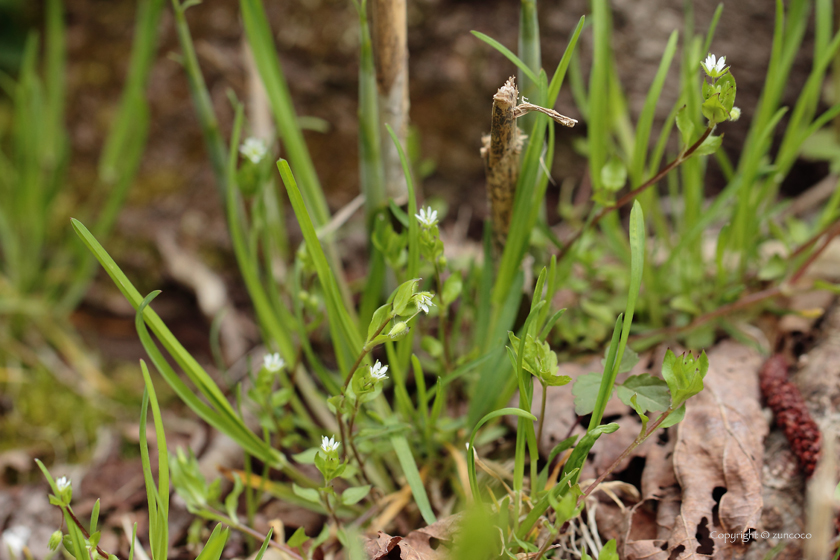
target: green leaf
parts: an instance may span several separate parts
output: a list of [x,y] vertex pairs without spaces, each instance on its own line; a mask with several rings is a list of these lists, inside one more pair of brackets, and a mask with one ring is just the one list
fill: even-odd
[[577,377],[573,385],[572,393],[575,397],[575,413],[580,416],[592,413],[595,407],[603,374],[599,372],[593,372]]
[[294,483],[292,485],[293,492],[298,496],[308,501],[315,503],[320,503],[320,497],[319,493],[316,489],[312,488],[303,488]]
[[421,348],[427,352],[434,358],[440,358],[443,354],[443,346],[441,342],[437,339],[431,336],[424,335],[421,340]]
[[420,279],[413,279],[405,282],[399,286],[395,292],[393,300],[393,315],[395,316],[402,315],[409,303],[416,290],[419,280]]
[[390,438],[391,443],[396,453],[406,479],[412,491],[417,506],[425,522],[429,525],[435,523],[437,519],[433,512],[415,461],[407,440],[404,435],[395,435]]
[[[618,374],[628,373],[637,365],[640,360],[640,358],[638,354],[630,348],[626,348],[618,369]],[[606,365],[606,356],[601,361],[602,366]]]
[[598,560],[620,560],[616,548],[617,544],[615,539],[612,539],[605,544],[601,550],[598,556]]
[[367,333],[367,338],[369,342],[376,332],[391,315],[391,304],[385,304],[377,309],[372,316]]
[[[634,314],[636,302],[640,290],[644,268],[646,235],[644,215],[639,201],[635,200],[630,214],[629,233],[629,241],[631,253],[630,278],[627,300],[624,313],[617,320],[610,347],[598,397],[589,426],[590,430],[599,424],[602,418],[607,402],[611,396],[615,382],[627,344]],[[619,323],[621,322],[620,338],[616,343],[616,335]]]
[[642,435],[646,434],[649,417],[644,414],[645,409],[638,404],[638,395],[635,393],[633,393],[630,399],[630,404],[639,417],[641,421],[642,425],[640,432],[641,436]]
[[688,113],[686,106],[684,106],[677,112],[676,119],[676,124],[681,134],[682,142],[684,147],[688,147],[691,143],[691,138],[694,132],[694,123],[691,117]]
[[729,72],[717,80],[716,87],[720,89],[720,101],[724,108],[727,114],[731,111],[734,105],[736,93],[736,83],[733,75]]
[[315,457],[318,455],[319,449],[318,447],[313,447],[297,454],[292,455],[292,458],[297,462],[301,464],[315,464]]
[[234,520],[238,520],[237,511],[239,502],[239,498],[243,490],[242,478],[238,476],[234,478],[234,488],[225,499],[225,509],[229,517]]
[[562,526],[567,521],[571,519],[574,515],[576,507],[576,502],[577,496],[572,492],[567,492],[559,502],[555,499],[551,493],[548,494],[550,504],[556,513],[556,526]]
[[463,285],[462,279],[460,271],[456,271],[450,275],[444,283],[442,290],[441,297],[442,302],[446,305],[452,304],[461,294]]
[[675,297],[671,300],[670,305],[671,308],[678,311],[682,311],[694,315],[698,315],[702,313],[702,310],[693,302],[689,296],[683,294]]
[[626,184],[627,178],[627,168],[621,160],[615,156],[611,156],[608,161],[601,170],[601,181],[604,187],[611,192],[615,192],[621,189]]
[[287,541],[286,543],[289,547],[294,548],[298,548],[310,539],[305,533],[304,527],[299,527]]
[[659,428],[664,429],[675,425],[680,422],[684,418],[685,414],[685,404],[684,404],[673,412],[660,424]]
[[371,485],[364,485],[366,486],[352,487],[348,488],[342,493],[341,498],[342,503],[346,505],[352,505],[357,503],[367,496],[371,489]]
[[758,278],[765,281],[769,280],[773,280],[783,277],[787,270],[787,264],[786,260],[781,258],[778,254],[774,254],[761,268],[758,273]]
[[[140,338],[156,367],[176,393],[192,410],[210,424],[235,440],[253,455],[274,466],[281,466],[284,462],[284,457],[251,432],[236,413],[221,390],[193,357],[179,342],[155,312],[144,303],[144,299],[107,252],[82,223],[73,219],[72,224],[77,234],[100,263],[124,296],[135,309],[142,309],[142,319],[137,325]],[[145,325],[146,323],[167,351],[212,406],[205,403],[176,375],[152,340]]]
[[222,554],[230,532],[229,527],[222,530],[222,526],[219,522],[216,526],[202,551],[198,556],[196,560],[219,560]]
[[[557,375],[558,371],[558,360],[556,355],[550,348],[549,343],[536,341],[532,335],[528,334],[524,343],[511,332],[508,334],[517,360],[521,362],[522,368],[538,378],[547,385],[552,386],[564,385],[570,382],[572,378]],[[523,346],[523,357],[519,357],[519,348]]]
[[708,359],[704,351],[696,360],[690,352],[677,357],[670,349],[666,352],[662,368],[662,375],[667,383],[671,393],[672,407],[680,406],[683,402],[704,389],[703,380],[708,370]]
[[257,554],[253,560],[262,560],[265,553],[271,540],[273,532],[273,528],[270,528]]
[[720,147],[722,143],[722,136],[715,136],[710,134],[701,144],[693,154],[695,156],[704,156],[714,154]]
[[311,255],[319,281],[324,291],[331,336],[341,370],[346,371],[354,361],[357,353],[363,345],[360,335],[344,303],[337,281],[322,248],[306,205],[287,161],[282,159],[277,161],[277,166],[302,232],[307,250]]
[[562,386],[566,385],[571,382],[571,377],[563,375],[549,374],[551,375],[546,375],[540,376],[540,381],[547,386]]
[[664,51],[655,77],[650,87],[637,123],[635,140],[633,146],[633,156],[630,165],[631,180],[635,186],[642,183],[650,138],[651,130],[656,110],[656,106],[660,98],[667,74],[676,51],[678,38],[678,31],[674,30],[671,35]]
[[572,485],[576,483],[579,477],[580,470],[585,462],[592,447],[601,435],[612,433],[619,429],[618,423],[611,423],[609,424],[599,425],[586,433],[574,449],[563,469],[564,475],[576,470],[577,474],[571,478]]
[[246,37],[272,109],[279,135],[283,140],[283,144],[297,176],[301,178],[302,196],[311,212],[316,226],[320,227],[327,223],[330,218],[328,207],[295,112],[294,105],[274,43],[274,35],[271,29],[261,0],[239,0]]
[[[643,412],[648,411],[665,411],[670,404],[670,395],[667,384],[664,380],[653,376],[647,373],[629,377],[622,385],[616,385],[617,395],[625,404]],[[637,407],[630,401],[636,395]]]
[[513,415],[518,417],[536,421],[536,417],[528,412],[518,408],[503,408],[487,414],[476,424],[472,431],[469,442],[467,456],[467,464],[471,490],[473,498],[479,501],[480,497],[475,466],[475,439],[480,428],[486,423],[496,418],[506,415]]
[[729,112],[721,102],[719,94],[715,94],[702,103],[701,109],[703,114],[712,124],[716,124],[728,120]]

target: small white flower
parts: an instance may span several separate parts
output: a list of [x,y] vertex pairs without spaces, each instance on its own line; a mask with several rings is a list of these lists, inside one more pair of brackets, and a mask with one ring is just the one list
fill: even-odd
[[264,356],[264,366],[270,373],[275,373],[281,370],[285,365],[285,361],[281,358],[279,353],[274,353],[272,354],[268,354]]
[[713,77],[719,76],[724,70],[726,57],[722,56],[718,60],[714,54],[709,54],[702,64],[707,73],[708,74]]
[[261,139],[251,137],[246,139],[239,149],[241,154],[255,164],[259,163],[267,153],[267,148],[265,144]]
[[421,208],[419,214],[415,214],[415,216],[425,228],[430,228],[437,224],[437,211],[430,208],[432,207],[427,207],[425,208]]
[[60,477],[60,478],[56,480],[56,484],[59,491],[60,493],[71,486],[71,481],[66,477]]
[[21,558],[24,549],[31,535],[31,530],[27,527],[21,525],[17,525],[10,528],[2,533],[2,538],[5,545],[9,551],[12,558],[15,559]]
[[388,378],[385,374],[390,366],[383,366],[378,359],[374,365],[375,366],[370,367],[370,372],[371,378],[375,381],[381,381]]
[[424,295],[419,295],[416,301],[418,308],[425,313],[429,314],[429,307],[434,305],[430,296]]
[[322,436],[322,441],[321,448],[325,453],[329,453],[333,452],[337,450],[341,442],[334,440],[334,437],[327,438],[326,436]]
[[730,112],[730,114],[729,119],[732,121],[736,121],[740,118],[741,112],[740,108],[734,106]]

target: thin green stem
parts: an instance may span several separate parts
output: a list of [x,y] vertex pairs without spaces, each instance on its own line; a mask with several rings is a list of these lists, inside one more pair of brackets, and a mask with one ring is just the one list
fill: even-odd
[[542,388],[542,396],[541,409],[538,424],[537,437],[538,445],[541,440],[543,429],[545,413],[547,396],[547,385],[541,382]]
[[[80,521],[69,506],[60,506],[60,509],[67,513],[74,523],[82,533],[86,539],[90,538],[90,534],[88,532],[84,527]],[[96,548],[97,553],[104,558],[108,558],[110,555],[97,545]]]
[[608,468],[590,485],[577,500],[577,505],[584,501],[606,477],[616,469],[624,459],[628,457],[630,453],[650,436],[675,409],[670,408],[661,414],[657,419],[644,433],[640,434]]
[[353,432],[355,421],[357,415],[360,407],[360,402],[357,398],[348,426],[347,443],[345,447],[349,446],[358,465],[362,476],[367,484],[373,486],[365,471],[363,462],[354,441]]
[[607,215],[631,202],[640,194],[650,187],[656,184],[670,172],[690,158],[693,154],[708,137],[714,129],[714,127],[708,127],[697,141],[650,179],[638,187],[632,190],[619,199],[615,204],[603,208],[576,233],[564,246],[557,255],[558,263],[566,255],[571,248],[582,236],[587,229],[595,225]]
[[329,515],[332,519],[336,526],[338,529],[341,525],[335,510],[330,502],[328,493],[325,491],[321,491],[322,498]]
[[[350,370],[342,388],[342,395],[344,395],[355,373],[362,361],[372,348],[366,344]],[[369,339],[372,340],[379,336],[384,329],[391,320],[393,318],[389,317],[377,330]]]
[[451,371],[451,353],[450,346],[446,330],[446,325],[448,321],[448,306],[443,301],[443,285],[439,268],[435,263],[435,276],[441,303],[441,310],[439,314],[439,328],[441,339],[443,346],[443,354],[444,368],[447,374]]

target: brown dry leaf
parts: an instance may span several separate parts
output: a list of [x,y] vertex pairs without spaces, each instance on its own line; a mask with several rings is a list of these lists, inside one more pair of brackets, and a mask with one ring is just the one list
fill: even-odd
[[742,533],[758,526],[762,508],[761,473],[763,458],[763,440],[768,431],[767,421],[761,412],[757,373],[763,359],[753,350],[728,340],[714,348],[709,354],[710,368],[705,380],[705,390],[687,402],[685,419],[678,425],[677,439],[673,457],[674,472],[682,490],[680,511],[668,541],[668,550],[676,560],[694,559],[699,557],[730,558],[742,556],[746,546],[726,541],[725,534]]
[[365,543],[365,552],[371,560],[380,560],[388,558],[393,549],[402,541],[402,537],[393,537],[381,531],[379,531],[376,537],[367,539]]
[[[739,542],[727,542],[723,536],[757,527],[762,510],[761,481],[763,440],[769,428],[760,408],[757,372],[763,359],[750,348],[726,341],[709,352],[710,369],[705,381],[705,391],[688,401],[685,419],[678,425],[677,436],[664,441],[660,438],[648,448],[642,480],[643,502],[634,507],[628,516],[622,558],[629,560],[655,560],[707,558],[739,558],[748,550]],[[649,515],[655,505],[656,533],[651,532]]]
[[[442,519],[422,529],[410,532],[407,537],[393,537],[380,531],[376,537],[368,539],[365,544],[365,550],[371,560],[379,560],[397,558],[404,560],[442,560],[447,558],[447,554],[452,545],[453,537],[458,528],[461,518],[460,513]],[[395,556],[396,552],[400,556]]]

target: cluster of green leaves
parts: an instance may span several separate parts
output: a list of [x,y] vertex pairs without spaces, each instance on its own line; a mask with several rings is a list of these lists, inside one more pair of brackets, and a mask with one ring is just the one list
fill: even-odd
[[[519,389],[519,407],[498,409],[486,415],[474,427],[469,443],[468,468],[472,497],[480,503],[482,494],[476,470],[475,443],[479,428],[489,421],[504,415],[518,416],[512,491],[500,498],[494,495],[493,478],[485,478],[484,487],[491,497],[495,511],[507,513],[497,517],[488,532],[500,531],[508,556],[521,551],[536,553],[539,549],[529,536],[538,522],[556,535],[564,523],[580,513],[584,496],[592,491],[579,488],[578,479],[592,447],[601,436],[615,431],[620,427],[614,423],[602,424],[603,412],[616,389],[641,416],[644,428],[634,443],[635,448],[657,428],[675,424],[683,417],[674,413],[690,395],[702,390],[702,377],[698,388],[696,380],[687,370],[693,362],[678,370],[672,364],[664,381],[646,374],[628,379],[622,385],[616,385],[616,375],[630,370],[638,357],[626,347],[644,270],[644,216],[640,205],[636,202],[630,214],[631,277],[625,312],[618,317],[604,363],[604,373],[579,377],[575,384],[576,412],[581,415],[592,414],[589,428],[582,437],[572,436],[556,445],[542,471],[538,472],[538,442],[542,423],[535,433],[534,424],[536,417],[531,413],[534,394],[533,378],[540,380],[542,388],[541,418],[546,414],[545,406],[547,386],[563,386],[572,380],[558,374],[557,356],[544,340],[565,310],[548,315],[553,293],[549,288],[543,293],[556,276],[556,261],[552,260],[551,267],[543,270],[537,281],[530,311],[519,336],[509,333],[510,346],[508,352]],[[556,484],[547,485],[549,465],[560,453],[572,449]],[[649,430],[647,410],[665,410]],[[530,463],[530,485],[525,485],[525,468]],[[550,507],[554,514],[554,522],[550,523],[546,514]],[[674,395],[673,404],[668,399],[669,386]]]
[[[840,195],[834,196],[816,221],[810,224],[782,214],[788,203],[776,201],[777,191],[798,157],[832,133],[825,126],[840,114],[840,104],[817,114],[827,69],[840,47],[840,35],[833,31],[832,2],[798,0],[786,6],[777,1],[773,49],[762,94],[737,163],[720,148],[721,136],[709,133],[703,140],[702,132],[716,127],[725,130],[740,112],[734,107],[735,81],[728,67],[703,77],[702,64],[712,48],[717,23],[724,14],[722,5],[717,9],[704,36],[696,35],[694,13],[687,3],[684,31],[672,33],[637,120],[633,123],[618,76],[611,46],[611,12],[607,0],[600,0],[592,4],[594,54],[588,87],[583,80],[579,58],[573,58],[570,75],[575,101],[588,126],[588,140],[578,146],[588,160],[593,184],[593,208],[582,212],[563,201],[559,213],[585,233],[565,255],[559,281],[574,292],[581,304],[567,313],[559,323],[559,339],[572,350],[581,346],[598,349],[610,335],[608,318],[624,307],[618,296],[625,284],[621,270],[627,270],[626,247],[617,233],[619,223],[615,213],[604,215],[597,229],[589,226],[595,215],[614,204],[618,192],[627,185],[641,203],[655,233],[650,251],[665,258],[645,272],[645,292],[639,303],[639,326],[649,331],[665,327],[685,327],[698,318],[734,300],[768,280],[785,281],[804,261],[808,252],[795,258],[765,257],[757,250],[765,240],[779,239],[791,252],[803,242],[837,219]],[[781,97],[813,10],[816,36],[812,70],[790,113],[785,131],[776,130],[789,108],[781,107]],[[679,93],[657,137],[652,135],[654,118],[680,39],[682,43]],[[742,338],[737,323],[724,316],[679,333],[687,347],[700,348],[711,343],[718,328]],[[708,204],[703,201],[710,154],[728,182],[723,191]],[[679,152],[669,155],[667,145],[675,124],[680,132]],[[662,177],[656,174],[665,161],[679,162],[679,170]],[[651,336],[638,343],[638,348],[661,341],[661,336]],[[606,260],[618,261],[613,267],[591,265]],[[582,273],[572,274],[572,264],[583,264]],[[717,249],[712,255],[702,249],[711,242]],[[701,144],[686,158],[686,151],[702,138]],[[771,150],[774,138],[781,138],[778,151]],[[664,204],[662,184],[671,204]]]

